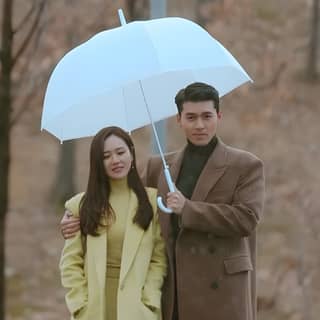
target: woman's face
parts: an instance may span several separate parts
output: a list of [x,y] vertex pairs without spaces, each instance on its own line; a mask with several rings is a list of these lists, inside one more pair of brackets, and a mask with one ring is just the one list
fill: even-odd
[[115,135],[111,135],[105,140],[104,145],[104,165],[106,173],[110,179],[119,179],[123,178],[127,176],[130,170],[132,162],[132,156],[129,148],[124,140]]

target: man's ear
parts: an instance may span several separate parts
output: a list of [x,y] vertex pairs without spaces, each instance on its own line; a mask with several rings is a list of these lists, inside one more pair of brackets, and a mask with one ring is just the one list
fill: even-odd
[[178,113],[176,116],[176,120],[178,125],[180,126],[181,124],[181,115]]
[[220,110],[217,114],[218,119],[221,120],[222,118],[222,113]]

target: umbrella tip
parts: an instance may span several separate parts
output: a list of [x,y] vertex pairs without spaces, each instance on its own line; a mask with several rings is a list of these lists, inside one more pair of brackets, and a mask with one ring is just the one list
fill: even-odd
[[122,9],[118,9],[118,13],[120,22],[122,26],[126,24],[127,24],[124,14]]

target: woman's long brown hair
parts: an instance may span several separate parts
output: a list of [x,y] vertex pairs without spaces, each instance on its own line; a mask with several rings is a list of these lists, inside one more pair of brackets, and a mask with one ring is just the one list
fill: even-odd
[[118,127],[112,126],[100,130],[94,137],[91,144],[90,153],[90,166],[89,177],[86,191],[80,203],[80,226],[82,234],[96,236],[98,235],[98,228],[101,224],[102,217],[105,216],[107,221],[112,221],[114,214],[109,201],[110,194],[111,190],[109,178],[105,171],[104,162],[104,142],[109,136],[114,135],[120,138],[125,142],[129,149],[133,158],[132,162],[132,166],[128,174],[128,187],[134,191],[138,200],[138,207],[135,215],[133,221],[135,223],[145,230],[148,228],[153,217],[153,210],[145,189],[136,168],[136,157],[133,143],[129,135],[122,129]]

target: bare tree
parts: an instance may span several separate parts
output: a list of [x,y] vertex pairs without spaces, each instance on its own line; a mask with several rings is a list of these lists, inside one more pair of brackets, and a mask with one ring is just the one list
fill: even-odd
[[[18,25],[15,30],[12,24],[14,0],[4,0],[2,6],[2,26],[0,56],[1,67],[0,74],[0,164],[0,320],[5,320],[5,276],[4,272],[5,268],[5,234],[6,216],[8,208],[9,175],[10,163],[10,142],[11,116],[13,102],[12,91],[12,72],[18,61],[29,46],[33,39],[38,29],[45,4],[45,0],[34,1],[29,11]],[[13,49],[14,40],[17,33],[23,28],[27,22],[32,22],[30,27],[20,45],[14,53]]]
[[75,154],[76,146],[74,141],[68,141],[63,143],[59,151],[60,153],[57,169],[57,174],[53,186],[51,194],[51,200],[54,204],[58,211],[60,210],[66,200],[72,196],[75,192],[74,172],[75,166]]
[[307,76],[308,79],[312,80],[316,80],[319,76],[317,68],[317,63],[319,44],[319,5],[320,1],[318,0],[314,0],[312,1],[311,12],[311,25],[310,40],[308,52],[307,66],[306,70]]
[[[208,4],[212,4],[212,0],[197,0],[195,6],[195,22],[202,26],[204,29],[209,20],[207,16],[204,16],[203,12],[202,7],[204,7]],[[206,11],[208,11],[207,9]]]
[[179,0],[170,0],[172,1],[168,1],[167,6],[168,14],[174,16],[180,16],[189,19],[193,21],[197,21],[197,17],[198,13],[197,11],[198,7],[198,0],[191,0],[187,1]]
[[149,0],[126,0],[126,6],[128,14],[128,20],[132,20],[131,21],[135,20],[144,19],[148,17],[149,7],[150,7]]

